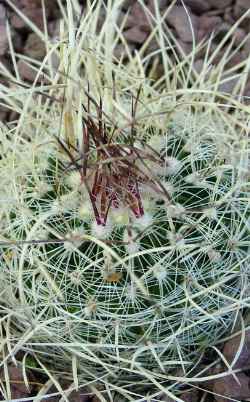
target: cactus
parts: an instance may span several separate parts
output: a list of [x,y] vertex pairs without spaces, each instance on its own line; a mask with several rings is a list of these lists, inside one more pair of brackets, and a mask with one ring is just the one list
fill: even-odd
[[[243,104],[214,90],[172,90],[151,83],[146,76],[137,78],[142,66],[133,59],[128,67],[114,63],[109,47],[101,48],[98,37],[81,31],[89,49],[97,49],[95,54],[72,35],[73,27],[69,27],[69,43],[65,44],[64,38],[57,44],[61,57],[57,75],[46,73],[52,85],[28,88],[16,87],[10,90],[14,100],[5,100],[22,114],[14,126],[1,125],[1,158],[0,165],[1,197],[1,293],[2,319],[9,334],[9,353],[11,357],[21,349],[31,354],[39,365],[52,363],[55,371],[72,369],[84,382],[97,381],[117,387],[122,395],[129,395],[129,385],[139,381],[145,386],[151,382],[161,392],[162,386],[179,367],[186,374],[203,352],[227,335],[234,327],[242,308],[246,306],[249,289],[249,180],[248,159],[249,141],[247,137],[249,114]],[[220,106],[223,100],[234,109],[230,115]],[[96,11],[85,18],[89,29]],[[115,6],[110,13],[118,11]]]

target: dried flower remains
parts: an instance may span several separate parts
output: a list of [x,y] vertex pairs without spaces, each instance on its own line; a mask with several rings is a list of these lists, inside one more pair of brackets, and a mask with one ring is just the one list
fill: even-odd
[[[82,150],[67,139],[56,138],[62,150],[68,155],[70,162],[65,168],[66,172],[73,169],[79,172],[81,182],[86,187],[93,210],[95,218],[97,224],[105,226],[107,222],[108,215],[111,208],[129,208],[135,217],[139,218],[144,215],[144,211],[141,193],[142,186],[150,186],[152,190],[157,191],[169,199],[169,196],[166,190],[152,174],[147,166],[148,161],[163,166],[163,161],[158,152],[144,144],[147,148],[143,149],[134,145],[138,141],[136,133],[136,110],[141,89],[140,87],[134,100],[132,96],[131,107],[131,117],[130,130],[129,134],[112,122],[110,118],[104,113],[103,108],[102,99],[100,98],[99,104],[93,99],[89,93],[89,88],[86,92],[87,98],[87,107],[83,106],[85,116],[83,118],[83,127]],[[96,108],[96,116],[93,116],[90,111],[91,102]]]

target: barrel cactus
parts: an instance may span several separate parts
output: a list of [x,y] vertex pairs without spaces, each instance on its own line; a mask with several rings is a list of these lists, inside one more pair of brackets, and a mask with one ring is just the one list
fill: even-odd
[[[82,36],[75,38],[72,13],[69,17],[69,41],[65,44],[65,36],[50,48],[60,56],[57,72],[43,64],[47,82],[29,88],[15,84],[9,91],[13,98],[6,96],[6,102],[21,114],[15,125],[1,125],[1,153],[0,170],[1,192],[1,314],[8,340],[7,360],[21,350],[33,356],[37,363],[57,371],[72,369],[81,384],[95,381],[112,385],[112,389],[131,399],[130,392],[139,390],[151,383],[160,391],[170,392],[163,386],[177,369],[187,372],[209,346],[213,345],[233,329],[249,294],[249,198],[248,141],[249,113],[242,103],[212,90],[212,81],[208,81],[206,89],[172,89],[177,77],[169,71],[169,87],[161,79],[158,86],[146,76],[147,59],[132,58],[125,67],[113,60],[111,45],[115,28],[107,24],[104,37],[106,46],[102,47],[100,38],[87,30],[92,27],[94,10],[80,27]],[[223,109],[222,101],[232,108],[230,114]],[[115,6],[109,10],[111,14],[118,12]]]

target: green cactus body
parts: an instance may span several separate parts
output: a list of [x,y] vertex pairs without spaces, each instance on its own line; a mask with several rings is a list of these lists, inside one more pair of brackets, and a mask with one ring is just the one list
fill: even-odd
[[[2,255],[2,272],[6,274],[4,281],[10,281],[14,297],[24,314],[33,319],[41,314],[54,319],[46,330],[35,335],[42,342],[48,338],[51,324],[53,336],[66,343],[77,342],[85,344],[90,348],[85,364],[93,354],[105,364],[122,358],[134,365],[143,364],[146,368],[163,370],[167,361],[178,360],[179,355],[185,361],[215,341],[230,329],[235,317],[230,300],[237,300],[243,286],[248,280],[247,258],[249,235],[247,231],[248,211],[248,199],[240,178],[241,164],[234,166],[219,155],[216,133],[208,139],[205,127],[197,139],[194,131],[176,128],[174,118],[164,132],[144,140],[144,149],[148,145],[160,155],[162,163],[155,166],[143,166],[157,176],[155,191],[144,183],[141,187],[141,196],[144,212],[141,217],[135,217],[129,208],[122,205],[111,207],[105,225],[97,225],[91,203],[78,171],[65,172],[55,145],[49,148],[41,146],[41,153],[32,157],[32,143],[20,140],[10,160],[4,155],[1,162],[2,168],[1,177],[6,177],[11,161],[14,169],[6,192],[7,212],[3,198],[2,215],[8,224],[3,227],[2,235],[4,239],[21,243],[16,247],[7,247]],[[169,199],[157,187],[158,183],[166,189]],[[189,142],[193,143],[191,149],[186,149]],[[41,169],[41,158],[45,166]],[[32,241],[22,245],[22,241]]]

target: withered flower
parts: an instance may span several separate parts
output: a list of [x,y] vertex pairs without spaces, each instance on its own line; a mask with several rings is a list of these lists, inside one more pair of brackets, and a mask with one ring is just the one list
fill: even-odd
[[[90,199],[97,224],[105,226],[110,208],[128,207],[137,218],[143,217],[144,213],[141,192],[141,187],[145,185],[164,194],[168,198],[166,191],[151,173],[147,166],[147,162],[159,163],[159,165],[163,163],[158,153],[148,147],[144,150],[134,145],[136,138],[135,118],[136,108],[139,98],[140,88],[134,101],[132,97],[131,119],[130,132],[127,136],[120,128],[112,124],[103,111],[101,99],[98,105],[86,91],[88,102],[87,107],[84,107],[85,115],[84,119],[83,140],[83,149],[81,151],[71,143],[57,139],[61,147],[68,156],[71,161],[66,169],[78,169],[81,178],[81,182],[85,185]],[[93,117],[90,113],[90,102],[93,102],[97,111],[97,118]],[[119,133],[121,141],[115,141],[116,133]]]

